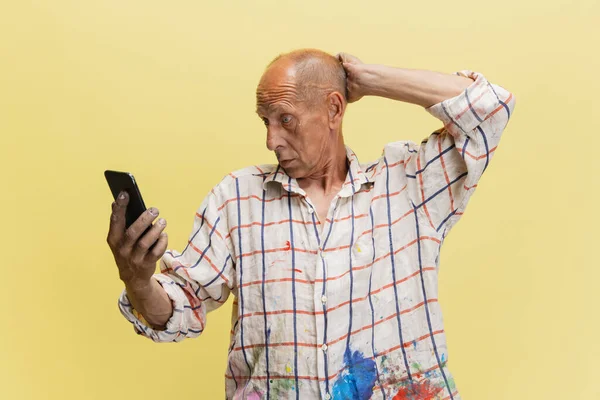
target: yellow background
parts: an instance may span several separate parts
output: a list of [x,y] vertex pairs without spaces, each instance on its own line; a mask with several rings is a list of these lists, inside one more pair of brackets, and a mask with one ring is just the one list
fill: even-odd
[[[0,284],[0,397],[4,399],[108,399],[223,398],[231,301],[210,315],[204,336],[178,344],[157,344],[138,336],[117,310],[117,298],[122,288],[106,239],[112,197],[102,174],[105,169],[127,170],[135,174],[148,206],[157,206],[168,222],[169,248],[182,249],[191,229],[194,212],[209,189],[228,172],[255,163],[275,161],[265,147],[265,129],[254,113],[254,90],[265,64],[278,53],[301,47],[350,52],[367,62],[451,72],[464,68],[475,70],[514,93],[518,103],[496,155],[463,217],[448,238],[442,252],[440,289],[450,353],[450,366],[464,399],[600,399],[598,283],[598,179],[600,4],[596,1],[361,1],[264,1],[260,2],[144,1],[4,1],[0,8],[0,144],[2,273]],[[386,142],[408,139],[420,141],[440,124],[418,106],[369,97],[348,108],[344,136],[363,162],[376,158]]]

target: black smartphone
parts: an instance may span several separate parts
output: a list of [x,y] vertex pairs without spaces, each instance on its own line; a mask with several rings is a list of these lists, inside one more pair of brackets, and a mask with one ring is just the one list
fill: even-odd
[[[134,176],[130,173],[110,170],[106,170],[104,174],[115,201],[121,191],[126,191],[129,195],[129,202],[126,209],[126,228],[130,228],[128,227],[139,218],[146,209],[142,196]],[[144,235],[152,226],[151,224],[148,228],[140,237]]]

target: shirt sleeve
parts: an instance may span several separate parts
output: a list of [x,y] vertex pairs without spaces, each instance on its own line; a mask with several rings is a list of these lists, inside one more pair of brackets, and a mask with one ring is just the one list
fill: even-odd
[[513,112],[515,105],[514,95],[501,87],[491,83],[480,73],[463,69],[455,74],[473,79],[473,83],[460,94],[426,108],[427,112],[442,121],[443,126],[421,142],[420,147],[410,141],[405,147],[405,169],[408,177],[409,195],[420,220],[444,236],[460,218],[482,175],[488,166],[495,152],[502,134]]
[[156,342],[178,342],[186,338],[198,337],[203,331],[206,324],[206,313],[224,304],[233,288],[235,273],[233,261],[229,251],[231,244],[226,235],[228,231],[227,224],[219,209],[221,203],[214,189],[204,200],[195,213],[192,231],[188,238],[188,242],[182,252],[168,249],[160,259],[160,272],[153,276],[165,290],[173,306],[173,314],[166,324],[166,330],[154,330],[132,306],[125,289],[121,294],[118,304],[120,311],[127,320],[133,324],[135,332],[151,339]]

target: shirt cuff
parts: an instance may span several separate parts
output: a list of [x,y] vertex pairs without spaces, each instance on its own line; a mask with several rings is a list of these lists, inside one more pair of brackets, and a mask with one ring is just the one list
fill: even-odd
[[455,74],[472,79],[473,81],[463,92],[456,96],[443,101],[426,108],[426,111],[442,121],[445,129],[455,138],[465,135],[474,129],[485,120],[490,113],[498,106],[498,99],[493,89],[485,77],[480,73],[469,70],[462,70],[455,73]]
[[169,342],[173,341],[179,336],[183,326],[183,311],[186,299],[183,292],[171,278],[162,274],[156,274],[152,277],[159,282],[167,294],[172,303],[173,311],[172,315],[167,322],[165,330],[159,330],[153,329],[150,325],[138,311],[134,309],[128,297],[125,288],[122,292],[118,303],[120,311],[125,318],[133,324],[136,333],[147,337],[156,342]]

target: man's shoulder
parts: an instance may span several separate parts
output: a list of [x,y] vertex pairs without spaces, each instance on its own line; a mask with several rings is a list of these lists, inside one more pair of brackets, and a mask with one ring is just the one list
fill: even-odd
[[417,143],[411,140],[401,140],[387,143],[384,147],[382,153],[382,157],[386,156],[395,155],[397,156],[406,154],[406,152],[412,152],[419,148],[418,147]]
[[360,163],[361,168],[365,171],[373,169],[376,165],[381,164],[385,164],[386,160],[388,162],[392,159],[399,159],[405,157],[407,153],[414,153],[418,150],[418,145],[414,141],[408,140],[400,140],[402,141],[397,141],[386,143],[383,148],[380,156],[376,159],[369,161],[365,163]]

